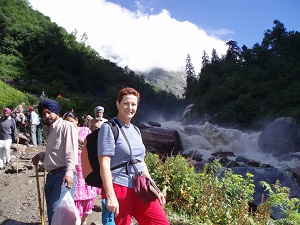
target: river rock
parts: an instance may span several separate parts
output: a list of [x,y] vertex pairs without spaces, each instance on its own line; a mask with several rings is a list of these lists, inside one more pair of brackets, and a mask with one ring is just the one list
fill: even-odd
[[263,130],[258,139],[258,144],[261,151],[265,153],[271,153],[275,156],[279,156],[286,153],[295,152],[299,151],[299,139],[300,141],[299,133],[299,129],[295,119],[291,117],[280,117],[268,124],[264,130]]
[[[246,178],[246,173],[250,173],[254,175],[254,179],[253,177],[255,188],[254,199],[252,203],[257,206],[261,204],[263,194],[265,201],[269,193],[265,187],[260,186],[260,181],[264,181],[271,185],[276,183],[276,179],[280,181],[281,187],[286,187],[290,188],[290,198],[300,198],[300,188],[295,177],[287,171],[283,172],[275,168],[248,167],[235,167],[231,168],[235,174],[239,174]],[[277,219],[281,218],[281,214],[278,209],[272,208],[273,212],[272,214],[273,218]]]
[[143,141],[145,145],[149,150],[150,152],[162,155],[167,155],[169,156],[178,154],[181,150],[180,140],[178,131],[171,129],[164,128],[160,127],[148,127],[150,128],[140,129]]
[[180,120],[184,125],[193,124],[197,124],[201,123],[203,119],[199,119],[205,117],[199,113],[197,109],[195,109],[195,104],[189,104],[185,109],[180,119]]

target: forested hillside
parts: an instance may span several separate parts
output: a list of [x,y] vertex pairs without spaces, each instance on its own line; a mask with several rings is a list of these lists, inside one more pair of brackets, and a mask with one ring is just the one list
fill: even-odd
[[214,49],[210,58],[206,52],[203,52],[201,73],[197,76],[194,74],[189,75],[187,79],[187,87],[186,94],[202,114],[207,114],[213,122],[236,125],[248,126],[254,124],[258,125],[262,121],[266,121],[283,116],[292,116],[300,123],[300,33],[297,31],[287,31],[283,23],[275,19],[273,28],[265,31],[262,43],[257,43],[251,49],[244,46],[240,48],[235,41],[231,41],[227,42],[228,48],[226,55],[219,57]]
[[[23,92],[32,94],[39,97],[43,90],[48,97],[55,99],[58,94],[62,95],[60,102],[65,111],[73,108],[78,114],[82,114],[87,111],[92,114],[95,106],[100,104],[106,107],[106,116],[114,116],[116,112],[115,102],[117,93],[120,88],[127,86],[136,88],[141,94],[141,104],[136,118],[144,119],[149,114],[153,117],[162,115],[169,118],[174,114],[174,109],[181,109],[184,105],[182,100],[177,99],[177,97],[170,93],[162,90],[157,90],[128,68],[120,68],[116,64],[104,59],[93,49],[85,43],[85,37],[83,37],[81,42],[76,41],[76,33],[68,34],[65,29],[50,21],[51,19],[32,9],[26,0],[0,0],[0,75],[2,80]],[[17,100],[13,100],[11,105],[4,105],[1,101],[1,107],[15,107]],[[33,104],[34,98],[26,99],[23,100],[29,104]],[[65,99],[70,99],[70,101],[65,101]],[[8,98],[15,98],[11,96]]]
[[[287,31],[282,22],[275,20],[273,28],[265,31],[262,42],[255,44],[251,49],[245,46],[239,47],[234,40],[227,42],[228,48],[226,55],[220,57],[214,49],[211,54],[203,52],[201,73],[197,74],[186,71],[187,79],[184,95],[187,99],[181,99],[169,92],[161,90],[145,81],[143,76],[139,76],[128,67],[122,68],[103,58],[85,42],[87,37],[83,35],[80,42],[76,41],[76,31],[70,34],[63,28],[52,22],[50,18],[32,9],[26,0],[0,0],[0,74],[1,80],[0,87],[5,87],[5,91],[0,92],[0,107],[14,107],[23,100],[27,105],[37,103],[43,90],[48,97],[55,99],[59,93],[63,97],[58,100],[65,111],[72,108],[80,115],[86,112],[93,114],[93,108],[97,105],[104,105],[107,117],[113,117],[116,112],[115,101],[118,90],[127,85],[135,88],[142,94],[141,102],[136,119],[158,119],[158,117],[168,119],[181,114],[188,103],[194,103],[198,112],[214,123],[230,125],[238,125],[244,127],[261,128],[261,121],[269,121],[281,116],[293,116],[299,123],[300,119],[300,33],[296,31]],[[179,86],[178,78],[172,79],[166,71],[160,71],[159,75],[152,79],[155,84],[160,76],[165,77],[163,85]]]

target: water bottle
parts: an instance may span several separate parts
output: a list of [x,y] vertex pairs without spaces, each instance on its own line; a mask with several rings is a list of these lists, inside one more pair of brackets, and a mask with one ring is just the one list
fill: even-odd
[[114,214],[108,210],[107,211],[106,203],[106,199],[102,199],[102,224],[105,225],[115,225],[114,218]]

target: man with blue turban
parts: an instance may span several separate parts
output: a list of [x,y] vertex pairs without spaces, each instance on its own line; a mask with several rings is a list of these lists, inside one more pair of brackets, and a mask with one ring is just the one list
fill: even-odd
[[47,206],[48,221],[50,225],[55,210],[60,202],[61,197],[65,193],[64,186],[69,189],[73,198],[76,186],[76,166],[78,162],[78,132],[75,126],[71,122],[64,120],[59,116],[60,110],[60,106],[56,101],[49,99],[45,99],[38,104],[38,111],[42,119],[44,125],[48,125],[49,129],[47,140],[46,151],[36,154],[32,159],[33,165],[38,165],[39,161],[43,161],[44,167],[48,172],[45,187],[45,194]]

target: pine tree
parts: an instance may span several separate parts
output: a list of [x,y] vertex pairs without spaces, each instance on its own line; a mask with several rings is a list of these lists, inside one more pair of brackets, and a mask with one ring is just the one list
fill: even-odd
[[239,47],[238,46],[236,41],[231,40],[226,43],[226,44],[228,47],[228,49],[226,53],[225,59],[226,61],[230,61],[236,63],[240,62],[241,51]]
[[192,91],[194,86],[197,81],[196,72],[195,74],[194,67],[190,56],[188,53],[186,61],[186,66],[185,70],[186,74],[186,82],[187,86],[186,86],[184,95],[186,100],[191,100],[193,96],[192,95]]
[[207,51],[203,50],[202,61],[201,66],[202,64],[202,68],[209,64],[210,63],[209,58],[209,57],[206,52]]
[[211,62],[214,63],[219,61],[219,57],[215,49],[213,47],[212,53]]

